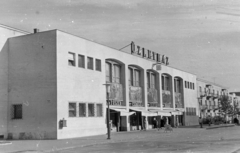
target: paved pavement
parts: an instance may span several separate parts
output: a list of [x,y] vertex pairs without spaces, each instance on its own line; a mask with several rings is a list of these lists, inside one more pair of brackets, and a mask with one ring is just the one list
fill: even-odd
[[[137,141],[142,141],[141,143],[145,144],[144,140],[151,140],[155,139],[158,141],[162,141],[168,143],[176,141],[183,141],[187,143],[201,141],[205,142],[216,141],[226,141],[224,140],[240,142],[240,126],[230,127],[222,127],[222,131],[211,129],[211,136],[207,130],[208,126],[204,125],[204,128],[199,128],[199,126],[186,127],[178,128],[174,128],[174,133],[164,133],[164,130],[162,128],[160,131],[154,130],[142,131],[124,132],[116,133],[112,133],[111,140],[107,140],[107,135],[103,135],[88,137],[72,139],[56,140],[25,140],[3,141],[0,144],[0,153],[34,153],[39,152],[37,153],[48,152],[64,152],[67,150],[73,150],[76,148],[84,148],[86,149],[90,147],[93,148],[97,146],[102,145],[117,144],[126,142],[129,143],[133,143]],[[238,145],[231,148],[232,150],[237,152],[240,147],[240,143],[238,148]],[[228,132],[223,132],[223,128],[233,128]],[[219,128],[219,126],[210,126],[213,128]],[[230,135],[229,132],[233,132]],[[228,126],[233,126],[232,124]]]

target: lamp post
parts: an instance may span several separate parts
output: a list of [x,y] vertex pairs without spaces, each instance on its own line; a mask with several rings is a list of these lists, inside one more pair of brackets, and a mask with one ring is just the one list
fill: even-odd
[[111,139],[110,136],[111,132],[110,125],[110,113],[109,104],[109,100],[110,88],[111,84],[109,83],[105,84],[102,84],[106,86],[107,96],[107,107],[108,105],[107,109],[108,107],[107,112],[107,132],[108,136],[107,139]]

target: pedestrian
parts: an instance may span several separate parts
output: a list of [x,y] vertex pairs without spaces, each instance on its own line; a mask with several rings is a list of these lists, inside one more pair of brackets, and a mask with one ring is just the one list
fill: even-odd
[[200,128],[203,128],[203,121],[201,117],[199,117],[199,120]]
[[208,123],[210,127],[211,125],[211,116],[209,114],[208,119]]
[[154,128],[157,128],[157,122],[155,116],[153,119],[153,124]]

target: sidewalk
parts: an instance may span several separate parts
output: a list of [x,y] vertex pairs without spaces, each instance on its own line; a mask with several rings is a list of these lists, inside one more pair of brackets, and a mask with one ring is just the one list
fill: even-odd
[[[140,139],[143,139],[147,137],[154,137],[156,134],[156,129],[153,130],[141,131],[121,132],[113,133],[111,135],[111,139],[109,140],[107,139],[107,135],[101,135],[88,137],[76,138],[72,139],[54,140],[22,140],[4,141],[0,141],[0,153],[43,153],[69,149],[72,148],[76,148],[80,147],[91,146],[101,144],[113,143],[117,142],[132,141]],[[191,130],[189,129],[183,129],[186,128],[190,128],[195,129],[194,131],[199,129],[200,130],[209,129],[208,125],[204,125],[204,128],[200,128],[199,126],[192,126],[188,127],[174,128],[174,132],[180,131],[184,133],[186,131]],[[209,128],[214,128],[227,127],[221,125],[215,126],[217,125],[213,125]],[[164,133],[164,129],[161,129],[159,134]],[[235,126],[233,125],[227,125],[230,126]]]

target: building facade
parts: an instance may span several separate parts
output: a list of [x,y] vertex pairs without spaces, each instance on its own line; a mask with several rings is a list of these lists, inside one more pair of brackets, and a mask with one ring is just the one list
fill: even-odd
[[[2,62],[7,63],[0,68],[1,76],[6,75],[4,71],[7,71],[7,77],[0,83],[7,82],[5,86],[1,84],[1,94],[5,96],[5,100],[1,105],[1,123],[5,128],[1,129],[0,133],[4,138],[13,139],[61,139],[103,134],[107,133],[107,104],[109,104],[110,110],[111,129],[116,132],[146,129],[150,129],[156,127],[156,119],[161,126],[167,123],[173,126],[179,126],[198,125],[198,116],[205,116],[209,113],[216,116],[215,109],[217,103],[218,95],[223,92],[222,87],[215,86],[211,86],[206,82],[199,80],[196,75],[172,67],[168,65],[168,58],[163,55],[145,49],[131,43],[129,51],[121,51],[57,30],[50,30],[52,31],[39,32],[31,34],[25,34],[21,36],[10,38],[5,42],[9,46],[4,50],[9,57],[5,59],[0,56]],[[110,84],[110,92],[106,91],[106,84]],[[2,114],[6,117],[2,120]]]

